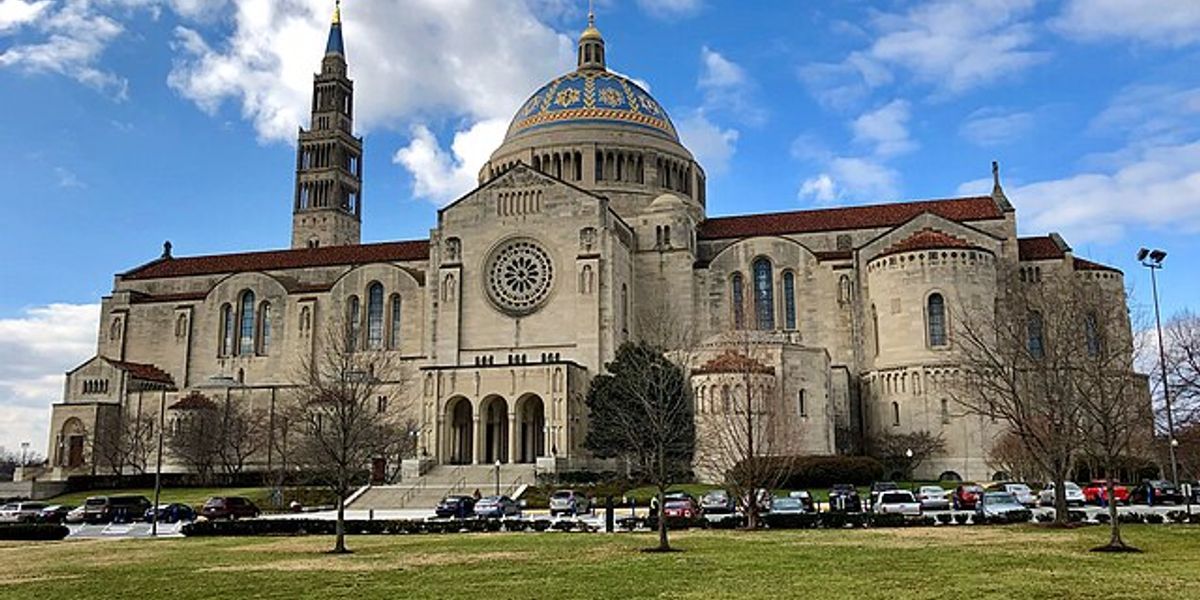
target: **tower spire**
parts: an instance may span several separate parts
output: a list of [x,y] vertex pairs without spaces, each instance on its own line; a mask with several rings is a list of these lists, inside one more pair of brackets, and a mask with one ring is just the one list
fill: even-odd
[[335,55],[345,56],[345,52],[344,41],[342,31],[340,5],[340,0],[336,1],[326,48],[326,56]]
[[601,33],[595,25],[594,3],[590,0],[587,26],[580,37],[578,47],[578,67],[579,71],[588,70],[606,70],[605,51],[605,43]]
[[1004,211],[1012,210],[1013,208],[1005,193],[1001,184],[1000,175],[1000,169],[998,161],[992,161],[993,187],[992,198],[997,205]]

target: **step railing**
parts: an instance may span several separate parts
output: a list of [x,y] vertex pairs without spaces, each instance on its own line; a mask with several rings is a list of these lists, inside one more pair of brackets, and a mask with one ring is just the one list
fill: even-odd
[[409,503],[426,488],[427,482],[424,477],[420,477],[416,483],[415,483],[402,494],[398,503],[400,508],[407,508]]

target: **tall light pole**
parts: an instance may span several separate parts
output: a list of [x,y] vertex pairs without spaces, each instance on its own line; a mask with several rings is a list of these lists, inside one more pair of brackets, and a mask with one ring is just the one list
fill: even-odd
[[20,443],[21,451],[21,462],[20,466],[25,467],[27,463],[28,459],[28,449],[30,445],[30,442],[26,441]]
[[500,489],[501,479],[501,469],[502,463],[498,458],[495,462],[495,469],[496,489],[495,493],[497,497],[501,493]]
[[1150,270],[1160,359],[1161,381],[1166,410],[1168,430],[1168,444],[1173,483],[1178,488],[1179,481],[1176,454],[1176,443],[1171,398],[1169,389],[1165,356],[1165,349],[1162,332],[1160,310],[1156,279],[1156,271],[1163,267],[1162,263],[1168,253],[1158,249],[1151,250],[1146,248],[1142,248],[1138,251],[1137,258],[1139,262]]

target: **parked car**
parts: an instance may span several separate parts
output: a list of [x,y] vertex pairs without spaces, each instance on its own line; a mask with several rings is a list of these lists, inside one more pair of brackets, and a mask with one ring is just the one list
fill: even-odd
[[63,522],[67,524],[79,524],[85,522],[86,507],[84,504],[69,511],[64,517]]
[[711,490],[703,495],[700,500],[700,506],[702,513],[706,516],[729,515],[734,514],[737,509],[735,499],[725,490]]
[[60,524],[64,522],[68,514],[77,508],[70,505],[48,505],[39,512],[36,516],[35,521],[39,523]]
[[922,512],[921,505],[912,492],[898,489],[889,491],[881,491],[873,507],[873,512],[880,514],[901,514],[907,516],[920,516]]
[[983,488],[977,484],[971,483],[963,483],[956,487],[952,495],[951,500],[954,510],[974,510],[978,501],[979,497],[983,492]]
[[205,518],[213,520],[224,519],[257,518],[261,513],[260,509],[248,498],[236,496],[229,497],[211,497],[202,505],[201,513]]
[[[1085,505],[1086,500],[1082,490],[1076,483],[1068,481],[1064,483],[1065,487],[1066,502],[1068,506],[1077,506],[1081,507]],[[1055,506],[1055,487],[1053,483],[1048,483],[1046,488],[1040,492],[1039,499],[1041,505],[1051,507]]]
[[919,487],[917,494],[917,498],[923,510],[949,510],[951,505],[950,498],[950,493],[942,487],[934,485],[928,485]]
[[96,496],[87,498],[84,504],[84,522],[92,524],[123,523],[129,523],[140,519],[151,504],[145,496],[121,495],[119,496]]
[[144,521],[149,522],[154,521],[154,516],[157,511],[157,519],[159,523],[168,523],[187,522],[194,521],[197,515],[195,510],[191,507],[185,504],[179,503],[172,503],[168,504],[161,504],[154,508],[147,509],[144,515]]
[[855,513],[862,512],[863,508],[861,499],[855,486],[848,484],[835,484],[828,491],[829,512],[850,513]]
[[39,514],[48,505],[44,502],[18,502],[6,504],[0,507],[0,522],[5,523],[32,523],[36,521]]
[[978,519],[982,519],[988,522],[995,522],[999,521],[1010,523],[1028,522],[1032,517],[1032,511],[1027,508],[1011,493],[1000,491],[989,491],[982,494],[977,504],[975,511]]
[[578,516],[580,514],[588,513],[590,509],[588,498],[582,494],[573,490],[566,489],[555,491],[551,496],[549,502],[550,513],[551,517],[562,515]]
[[787,497],[799,500],[807,512],[816,512],[816,506],[811,494],[805,490],[800,490],[796,491],[791,491]]
[[474,514],[475,498],[467,495],[451,495],[443,498],[435,508],[435,515],[439,518],[449,518],[464,519]]
[[769,528],[783,528],[796,527],[806,515],[814,512],[801,498],[789,496],[790,497],[777,497],[772,499],[769,510],[761,516],[762,522]]
[[517,516],[521,513],[521,508],[518,502],[505,495],[497,496],[493,495],[482,498],[475,503],[473,511],[476,516],[484,518],[499,519]]
[[1038,503],[1038,499],[1031,488],[1027,484],[1016,482],[998,482],[987,487],[985,491],[990,491],[1005,492],[1011,494],[1018,502],[1027,507],[1036,507]]
[[700,517],[699,506],[691,496],[684,494],[666,496],[663,514],[669,526],[675,527],[680,526],[689,527],[698,524]]
[[872,483],[869,494],[869,501],[872,508],[876,505],[880,494],[887,491],[897,490],[901,488],[895,482],[887,481],[886,481]]
[[[1086,503],[1100,505],[1108,503],[1107,480],[1094,480],[1084,487],[1083,491]],[[1129,504],[1131,495],[1128,487],[1114,483],[1113,495],[1118,503],[1125,504]]]
[[1150,505],[1172,504],[1177,505],[1186,503],[1182,493],[1171,481],[1163,480],[1147,480],[1138,485],[1132,493],[1132,502]]
[[1189,501],[1193,504],[1200,504],[1200,481],[1191,481],[1184,484],[1186,490],[1190,490],[1191,497]]

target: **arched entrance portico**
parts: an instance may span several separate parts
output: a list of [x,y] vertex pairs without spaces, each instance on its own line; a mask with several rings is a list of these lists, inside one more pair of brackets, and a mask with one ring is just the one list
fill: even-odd
[[450,400],[446,405],[446,443],[447,463],[458,465],[471,464],[473,460],[474,434],[474,419],[473,408],[470,401],[463,397],[457,397]]
[[516,406],[516,419],[518,431],[517,462],[524,463],[535,463],[537,458],[545,454],[545,423],[544,404],[541,398],[533,393],[519,399]]
[[491,464],[497,461],[504,463],[509,462],[509,424],[508,403],[504,398],[497,396],[490,396],[483,401],[481,405],[482,428],[481,433],[483,445],[481,457],[483,464]]

